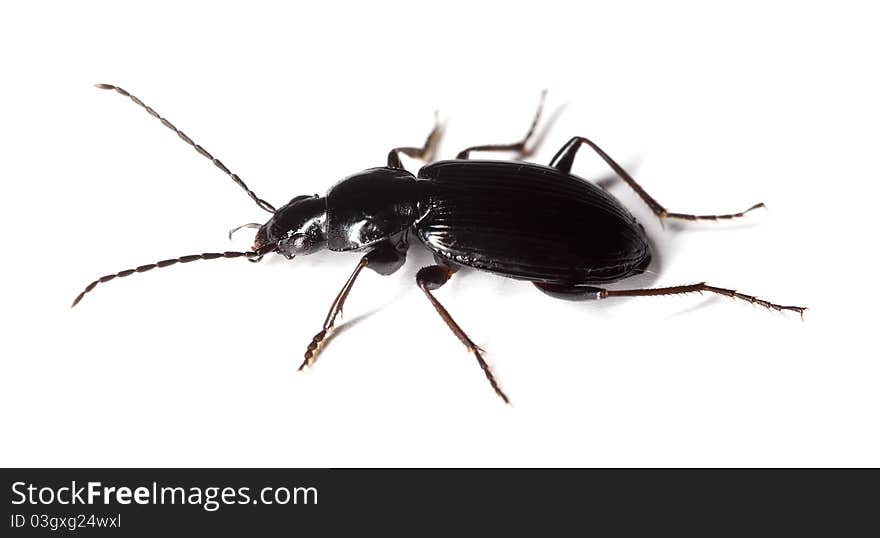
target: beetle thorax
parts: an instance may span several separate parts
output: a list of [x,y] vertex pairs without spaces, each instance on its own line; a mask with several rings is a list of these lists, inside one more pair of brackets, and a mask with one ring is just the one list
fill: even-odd
[[327,194],[327,248],[333,251],[343,251],[360,250],[389,239],[412,225],[417,216],[421,191],[415,177],[405,170],[384,167],[369,169],[348,177],[336,184]]

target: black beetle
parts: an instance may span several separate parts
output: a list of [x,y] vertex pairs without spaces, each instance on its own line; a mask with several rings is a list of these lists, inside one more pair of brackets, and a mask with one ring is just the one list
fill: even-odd
[[[516,151],[521,158],[535,150],[528,147],[542,112],[543,96],[527,135],[518,143],[474,146],[461,151],[454,160],[431,162],[442,130],[437,122],[422,147],[396,147],[388,153],[387,166],[369,169],[339,181],[325,196],[298,196],[277,210],[250,190],[239,176],[142,101],[116,85],[98,84],[97,88],[114,90],[138,104],[239,184],[259,207],[273,214],[266,224],[250,223],[241,227],[259,228],[250,252],[206,253],[165,260],[101,277],[87,286],[73,301],[72,308],[99,283],[161,267],[203,259],[243,257],[255,262],[272,251],[290,259],[324,249],[365,253],[333,302],[322,327],[309,344],[300,369],[313,364],[318,349],[329,334],[359,273],[366,266],[385,276],[396,272],[404,263],[412,235],[433,253],[436,264],[418,270],[416,283],[451,330],[474,355],[496,393],[508,402],[477,347],[431,292],[446,283],[458,268],[465,266],[531,282],[542,291],[554,297],[571,300],[600,299],[617,296],[669,295],[703,291],[739,298],[771,309],[796,311],[803,316],[804,307],[779,305],[756,297],[702,283],[661,288],[614,290],[598,287],[643,272],[651,261],[651,250],[643,227],[618,200],[601,188],[570,173],[576,154],[584,144],[592,148],[626,184],[630,185],[660,219],[707,220],[734,219],[764,205],[759,203],[741,212],[721,215],[698,215],[670,212],[650,196],[628,173],[592,141],[582,137],[570,138],[547,166],[519,161],[470,160],[470,152]],[[427,162],[415,177],[402,166],[400,153]]]

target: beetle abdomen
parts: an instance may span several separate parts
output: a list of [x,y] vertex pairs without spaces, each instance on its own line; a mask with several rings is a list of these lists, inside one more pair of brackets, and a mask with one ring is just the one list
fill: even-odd
[[632,215],[611,195],[582,179],[546,166],[518,162],[458,160],[437,162],[423,168],[418,174],[430,186],[427,213],[416,225],[417,234],[427,247],[440,256],[454,262],[511,277],[541,282],[565,284],[585,284],[614,281],[626,277],[646,266],[650,258],[650,249],[643,230]]

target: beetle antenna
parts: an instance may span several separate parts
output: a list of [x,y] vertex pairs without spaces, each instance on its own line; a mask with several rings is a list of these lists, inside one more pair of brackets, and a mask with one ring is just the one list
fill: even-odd
[[95,84],[95,87],[106,90],[113,90],[122,95],[127,97],[136,104],[141,107],[149,114],[157,119],[165,126],[176,133],[178,137],[192,147],[200,154],[212,162],[218,168],[227,175],[246,192],[251,199],[262,209],[271,213],[275,213],[276,209],[270,204],[256,195],[244,182],[238,175],[230,171],[220,160],[216,158],[201,146],[197,144],[190,138],[152,108],[138,98],[122,88],[111,84]]
[[229,251],[221,253],[207,253],[183,256],[178,258],[169,259],[137,267],[137,268],[124,270],[117,273],[103,276],[92,282],[76,297],[71,305],[71,308],[75,307],[83,298],[87,293],[91,291],[99,284],[108,282],[117,278],[125,277],[135,273],[142,273],[157,268],[162,268],[181,263],[187,263],[198,260],[208,260],[222,258],[238,258],[243,257],[251,261],[259,261],[265,254],[275,250],[275,245],[270,245],[259,248],[255,251],[239,252]]

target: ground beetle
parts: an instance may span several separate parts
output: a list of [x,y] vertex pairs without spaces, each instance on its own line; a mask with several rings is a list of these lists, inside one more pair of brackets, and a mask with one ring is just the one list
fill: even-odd
[[[671,212],[649,195],[624,169],[588,138],[573,137],[559,150],[548,166],[518,161],[471,160],[471,152],[516,152],[522,159],[535,149],[529,147],[541,114],[544,94],[527,135],[518,143],[474,146],[461,151],[454,160],[431,162],[442,130],[438,121],[422,147],[396,147],[388,153],[387,166],[368,169],[340,181],[324,196],[298,196],[277,210],[250,190],[239,176],[141,100],[118,86],[98,83],[100,89],[114,90],[146,110],[241,186],[260,208],[273,214],[265,224],[252,223],[233,229],[258,228],[253,248],[248,252],[204,253],[161,261],[101,277],[90,284],[75,298],[72,307],[100,283],[157,268],[199,260],[240,257],[255,262],[271,251],[290,259],[324,249],[338,252],[357,251],[365,253],[333,302],[322,327],[309,344],[300,370],[312,364],[362,269],[368,267],[385,276],[396,272],[404,263],[411,236],[433,253],[436,264],[418,270],[416,283],[450,329],[475,357],[496,394],[508,402],[477,347],[431,292],[446,283],[460,267],[465,266],[532,283],[543,292],[560,299],[581,300],[625,296],[653,296],[705,291],[737,298],[771,309],[804,313],[805,307],[784,306],[731,290],[702,283],[649,289],[610,290],[600,286],[643,272],[651,261],[651,250],[643,227],[618,200],[600,187],[570,173],[576,154],[583,145],[589,146],[641,197],[659,219],[708,220],[734,219],[764,205],[759,203],[741,212],[721,215],[699,215]],[[402,166],[400,153],[427,163],[415,177]]]

